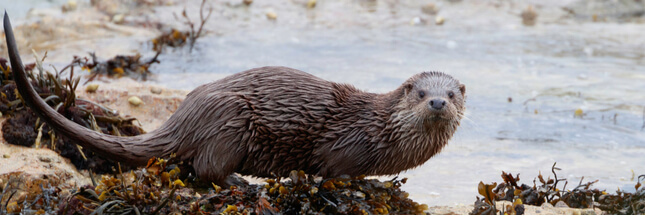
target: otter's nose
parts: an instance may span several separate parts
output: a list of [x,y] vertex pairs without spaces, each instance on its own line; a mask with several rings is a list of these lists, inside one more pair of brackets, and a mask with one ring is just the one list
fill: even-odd
[[434,99],[429,102],[429,103],[432,109],[439,110],[440,110],[445,106],[446,102],[444,100],[440,99]]

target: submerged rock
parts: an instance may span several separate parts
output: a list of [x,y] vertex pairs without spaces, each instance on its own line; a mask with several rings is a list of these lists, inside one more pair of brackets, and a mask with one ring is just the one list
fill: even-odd
[[627,20],[633,18],[642,17],[645,12],[645,2],[640,0],[579,0],[562,8],[578,19],[593,21],[624,20]]

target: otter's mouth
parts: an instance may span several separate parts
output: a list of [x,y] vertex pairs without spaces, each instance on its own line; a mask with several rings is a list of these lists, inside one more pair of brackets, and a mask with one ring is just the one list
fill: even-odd
[[451,115],[442,112],[438,113],[434,112],[427,118],[430,121],[450,121],[454,119]]

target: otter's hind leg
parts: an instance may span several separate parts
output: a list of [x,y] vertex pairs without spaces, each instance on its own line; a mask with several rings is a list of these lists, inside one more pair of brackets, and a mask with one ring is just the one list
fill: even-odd
[[194,130],[193,146],[196,152],[193,161],[193,166],[198,178],[208,181],[212,181],[218,184],[227,185],[226,183],[228,176],[235,172],[240,168],[243,161],[247,154],[246,147],[249,140],[251,131],[250,129],[251,113],[243,96],[237,93],[227,92],[216,93],[208,94],[206,101],[207,104],[201,114],[202,118],[197,121],[202,121]]

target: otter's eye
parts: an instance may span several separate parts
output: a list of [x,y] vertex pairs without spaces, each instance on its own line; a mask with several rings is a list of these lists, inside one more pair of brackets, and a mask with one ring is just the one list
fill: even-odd
[[419,91],[419,97],[422,98],[425,96],[425,92],[423,91]]
[[448,95],[451,100],[454,96],[454,93],[453,92],[449,92]]

